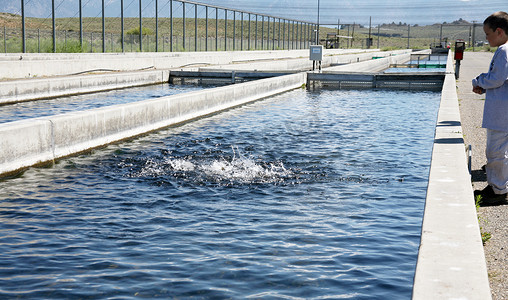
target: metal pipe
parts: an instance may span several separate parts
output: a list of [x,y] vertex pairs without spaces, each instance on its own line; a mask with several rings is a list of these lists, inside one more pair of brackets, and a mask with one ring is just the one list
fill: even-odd
[[278,31],[278,47],[280,50],[281,46],[280,44],[281,40],[281,20],[279,17],[279,19],[278,26],[279,24]]
[[252,49],[251,48],[251,15],[249,12],[248,17],[249,15],[248,22],[248,50]]
[[407,45],[407,49],[410,49],[410,26],[408,23],[408,34]]

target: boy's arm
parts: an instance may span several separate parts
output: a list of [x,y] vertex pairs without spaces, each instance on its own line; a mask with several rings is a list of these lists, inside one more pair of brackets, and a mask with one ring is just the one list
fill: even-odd
[[505,51],[499,51],[495,56],[491,64],[491,68],[488,73],[484,73],[480,74],[477,78],[473,79],[473,87],[478,86],[484,89],[492,89],[497,88],[503,85],[508,79],[508,61],[507,56],[506,49],[502,49]]

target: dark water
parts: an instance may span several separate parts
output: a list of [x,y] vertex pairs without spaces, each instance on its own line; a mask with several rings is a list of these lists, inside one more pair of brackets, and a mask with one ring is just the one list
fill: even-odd
[[0,182],[0,298],[103,298],[118,299],[141,298],[226,298],[301,299],[305,298],[410,299],[417,254],[435,123],[440,94],[379,91],[331,91],[311,92],[297,90],[185,125],[60,161],[51,168],[31,168],[20,177]]
[[181,85],[160,84],[126,89],[122,89],[96,93],[63,97],[52,99],[23,102],[8,105],[0,106],[0,123],[8,122],[31,118],[47,116],[113,105],[127,103],[176,94],[196,90],[202,90],[203,87],[191,85]]

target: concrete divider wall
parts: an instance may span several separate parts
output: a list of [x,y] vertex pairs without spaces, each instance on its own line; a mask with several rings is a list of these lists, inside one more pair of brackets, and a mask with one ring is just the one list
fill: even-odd
[[[99,69],[107,69],[121,71],[131,71],[147,68],[166,69],[177,68],[195,65],[207,65],[228,64],[268,59],[298,58],[302,57],[307,58],[309,54],[308,49],[296,50],[254,51],[195,52],[134,53],[110,53],[92,54],[88,53],[72,54],[0,54],[0,79],[8,78],[8,79],[69,75],[81,72]],[[377,50],[347,49],[325,49],[325,55],[339,55],[353,53],[371,52]]]
[[365,61],[356,63],[339,66],[326,68],[325,72],[378,72],[383,70],[389,68],[390,64],[400,63],[404,63],[410,61],[410,56],[409,52],[404,54],[400,54],[396,56],[390,56],[378,59]]
[[0,104],[5,104],[44,98],[57,97],[66,95],[79,94],[115,89],[144,85],[168,82],[169,78],[169,70],[158,70],[156,71],[147,71],[92,75],[70,76],[66,77],[50,78],[39,78],[28,80],[17,80],[0,82]]
[[300,73],[278,77],[259,80],[245,83],[153,99],[137,102],[59,115],[0,124],[0,174],[8,174],[32,165],[49,161],[144,133],[222,110],[299,87],[306,82],[306,73]]
[[452,57],[450,52],[447,64],[447,73],[443,87],[435,134],[422,229],[421,239],[413,289],[413,299],[421,300],[434,299],[491,299],[489,283],[484,253],[476,211],[470,175],[469,174],[462,132]]

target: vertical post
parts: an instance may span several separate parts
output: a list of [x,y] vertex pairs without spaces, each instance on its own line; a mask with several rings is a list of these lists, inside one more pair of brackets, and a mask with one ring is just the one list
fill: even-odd
[[155,0],[155,52],[158,52],[158,45],[159,41],[158,30],[158,0]]
[[236,11],[233,10],[233,51],[235,51],[236,47],[235,49],[236,39],[235,41],[236,35]]
[[38,45],[37,50],[38,48],[37,53],[40,53],[40,29],[38,29],[37,32],[37,37]]
[[282,44],[282,48],[285,49],[286,49],[285,44],[286,44],[285,40],[286,34],[286,21],[284,18],[283,23],[283,31]]
[[318,4],[317,19],[317,41],[316,45],[319,45],[320,28],[320,0],[318,0]]
[[439,42],[441,45],[442,39],[442,34],[443,28],[443,24],[441,24],[440,27],[440,37]]
[[240,41],[240,50],[243,51],[243,40],[244,24],[244,14],[245,13],[241,12],[241,26],[240,30],[241,28]]
[[195,39],[194,37],[195,44],[194,51],[197,52],[198,42],[198,20],[197,22],[198,14],[198,8],[197,4],[194,4],[195,8]]
[[227,51],[227,26],[228,28],[227,24],[228,20],[227,18],[227,14],[228,12],[226,8],[225,11],[225,51]]
[[248,50],[252,49],[251,48],[251,13],[249,13],[248,16]]
[[370,43],[371,39],[371,16],[369,19],[369,34],[368,39],[369,37],[368,43],[368,47],[366,48],[370,49],[371,45],[371,41]]
[[79,0],[79,17],[80,35],[80,47],[83,52],[83,28],[82,11],[82,0]]
[[3,29],[3,33],[4,45],[4,52],[7,53],[6,37],[6,28],[4,25]]
[[216,22],[215,31],[216,29],[215,36],[215,50],[218,51],[218,8],[215,8],[216,12]]
[[56,34],[55,17],[55,0],[52,0],[52,31],[53,49],[53,53],[56,53]]
[[473,49],[473,53],[475,50],[475,30],[476,26],[475,25],[475,21],[473,21],[473,28],[472,39]]
[[378,26],[378,30],[377,43],[377,47],[379,50],[380,46],[380,29],[381,25],[379,23]]
[[270,50],[270,16],[268,16],[267,19],[268,19],[267,26],[267,49]]
[[26,39],[25,22],[25,13],[24,4],[24,0],[21,0],[21,6],[22,24],[22,52],[25,53],[26,53]]
[[256,15],[255,28],[255,50],[257,50],[257,46],[258,32],[258,15]]
[[407,49],[410,49],[410,24],[408,24],[408,34],[407,45]]
[[182,8],[183,14],[182,12],[183,18],[183,49],[185,52],[186,48],[186,15],[185,2],[182,2]]
[[281,48],[281,44],[280,46],[281,38],[281,20],[279,17],[278,28],[278,47],[280,51]]
[[105,0],[102,0],[102,35],[102,52],[105,53],[106,51],[105,33]]
[[173,52],[173,26],[174,28],[173,19],[173,0],[170,0],[170,52]]
[[355,21],[353,24],[351,39],[351,47],[353,47],[354,37],[355,25]]
[[142,49],[142,0],[139,0],[139,48],[140,52],[144,51]]
[[262,25],[261,28],[262,26],[261,31],[261,47],[263,51],[264,49],[264,16],[260,16],[262,17],[261,24]]
[[206,16],[205,21],[205,51],[208,51],[208,6],[205,6],[205,12]]
[[125,38],[124,33],[124,0],[121,0],[121,46],[122,52],[125,52],[124,42]]

